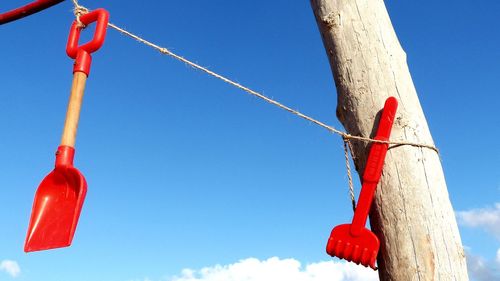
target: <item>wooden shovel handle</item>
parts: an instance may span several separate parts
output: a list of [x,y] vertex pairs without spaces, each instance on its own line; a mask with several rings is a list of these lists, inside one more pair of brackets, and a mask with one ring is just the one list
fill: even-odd
[[75,147],[76,135],[78,126],[79,118],[87,77],[86,73],[80,72],[75,72],[74,74],[70,97],[68,105],[64,128],[61,140],[61,145],[66,146]]

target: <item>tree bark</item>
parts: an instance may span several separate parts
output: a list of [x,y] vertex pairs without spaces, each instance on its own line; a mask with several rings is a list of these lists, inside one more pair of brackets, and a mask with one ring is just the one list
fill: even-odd
[[[392,25],[383,0],[310,0],[334,76],[338,95],[337,116],[350,134],[361,136],[372,136],[379,112],[382,108],[387,97],[394,96],[399,100],[399,106],[390,140],[401,140],[418,143],[434,144],[407,65],[405,53],[400,45]],[[408,146],[392,146],[387,155],[382,177],[376,192],[376,197],[370,215],[372,229],[380,239],[381,247],[378,258],[379,276],[382,281],[435,280],[468,280],[465,256],[452,206],[449,197],[439,155],[431,149]],[[354,160],[358,174],[362,174],[369,144],[359,141],[352,141]]]

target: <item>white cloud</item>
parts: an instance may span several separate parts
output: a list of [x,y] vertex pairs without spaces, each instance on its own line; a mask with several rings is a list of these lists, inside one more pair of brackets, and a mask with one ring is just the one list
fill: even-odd
[[[483,258],[479,256],[474,255],[467,251],[467,265],[469,274],[472,280],[483,281],[487,281],[500,280],[500,263],[496,264],[492,262],[488,261]],[[500,248],[497,252],[497,260],[500,253]]]
[[[457,212],[457,217],[460,225],[475,228],[481,228],[495,237],[500,241],[500,203],[496,203],[493,207],[481,208]],[[471,253],[471,249],[466,247],[467,263],[468,271],[472,280],[483,281],[500,280],[500,249],[497,250],[495,260],[488,260],[480,256]]]
[[377,272],[367,268],[351,263],[328,261],[313,263],[309,264],[304,267],[300,262],[294,259],[282,259],[274,257],[263,261],[253,258],[248,258],[232,264],[226,265],[217,265],[203,268],[199,270],[187,269],[182,270],[180,276],[176,276],[166,279],[170,281],[272,281],[280,280],[295,281],[374,281],[379,280]]
[[493,207],[474,209],[466,211],[461,211],[457,212],[457,216],[461,225],[471,227],[478,227],[483,228],[487,231],[494,235],[496,238],[500,240],[500,203],[496,203]]
[[3,271],[10,275],[10,276],[14,278],[18,276],[21,272],[21,271],[20,267],[16,261],[8,260],[4,260],[0,262],[0,271]]

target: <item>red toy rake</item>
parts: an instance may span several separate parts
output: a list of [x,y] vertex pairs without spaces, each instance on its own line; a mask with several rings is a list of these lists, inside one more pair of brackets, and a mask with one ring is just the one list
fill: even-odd
[[[386,154],[388,149],[388,144],[374,142],[371,147],[363,176],[363,182],[358,203],[356,207],[352,223],[340,225],[334,228],[331,233],[327,245],[326,250],[329,255],[333,256],[360,264],[376,269],[375,264],[379,248],[379,241],[376,235],[365,227],[377,185],[380,179]],[[386,100],[375,138],[377,140],[388,141],[389,139],[397,108],[398,102],[394,97],[390,97]]]
[[104,42],[109,15],[105,9],[98,9],[80,17],[80,21],[86,25],[97,21],[96,30],[93,39],[88,43],[78,46],[81,28],[75,20],[71,28],[67,48],[68,55],[75,60],[73,71],[74,76],[61,143],[56,154],[55,169],[43,179],[37,190],[35,197],[24,249],[26,252],[37,251],[69,246],[72,241],[76,228],[87,190],[87,186],[84,176],[73,166],[74,148],[79,117],[85,85],[90,69],[91,58],[90,54],[98,50]]

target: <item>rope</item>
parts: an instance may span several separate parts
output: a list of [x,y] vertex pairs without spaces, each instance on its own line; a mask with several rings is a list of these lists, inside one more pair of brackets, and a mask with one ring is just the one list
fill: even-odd
[[[275,106],[317,125],[327,130],[332,133],[339,135],[343,138],[348,180],[349,182],[349,192],[354,210],[356,205],[350,165],[349,162],[349,149],[354,160],[354,157],[351,145],[351,140],[355,140],[374,143],[380,143],[399,146],[406,145],[410,146],[430,149],[439,154],[439,150],[434,145],[402,141],[386,141],[378,140],[367,137],[357,136],[341,131],[314,118],[300,112],[264,95],[211,70],[174,53],[168,49],[160,46],[111,23],[108,23],[108,26],[116,30],[122,34],[131,38],[158,51],[162,54],[167,55],[192,67],[218,79],[226,83],[246,92]],[[78,0],[72,0],[74,7],[73,11],[77,21],[82,28],[86,27],[80,21],[80,16],[89,12],[90,10],[83,6],[79,5]]]
[[85,28],[85,26],[80,20],[80,16],[85,14],[89,12],[89,9],[85,8],[85,7],[78,4],[78,0],[72,0],[74,7],[73,12],[76,18],[77,24],[78,22],[78,27],[83,28]]
[[[316,119],[302,113],[283,104],[264,95],[210,70],[181,56],[174,53],[168,49],[155,44],[112,23],[108,23],[108,26],[131,38],[156,50],[163,54],[167,55],[205,73],[223,81],[224,82],[244,91],[265,101],[297,116],[313,123],[335,134],[339,135],[344,139],[352,140],[351,139],[369,142],[397,145],[408,145],[410,146],[427,148],[439,153],[439,150],[433,145],[402,141],[385,141],[372,139],[367,137],[355,136],[339,130]],[[76,17],[77,13],[82,14],[86,13],[90,10],[83,6],[79,5],[77,0],[72,0],[75,6],[74,11]]]
[[[351,148],[349,139],[343,139],[344,152],[345,156],[346,165],[348,181],[349,185],[349,192],[352,204],[353,211],[355,211],[356,207],[356,202],[355,198],[354,189],[352,178],[350,165],[349,158],[349,150],[351,150],[351,155],[352,153],[352,148]],[[353,158],[354,160],[354,155]]]
[[190,66],[233,86],[242,90],[267,102],[306,120],[326,129],[331,132],[339,135],[345,139],[352,139],[364,141],[397,145],[408,145],[418,147],[423,147],[431,149],[439,153],[438,149],[432,145],[411,142],[401,141],[385,141],[372,139],[367,137],[355,136],[339,130],[318,120],[313,118],[287,106],[262,94],[255,91],[232,80],[212,71],[181,56],[174,53],[167,48],[161,47],[136,35],[111,23],[107,24],[112,28],[150,47],[155,49],[161,53],[172,57]]

